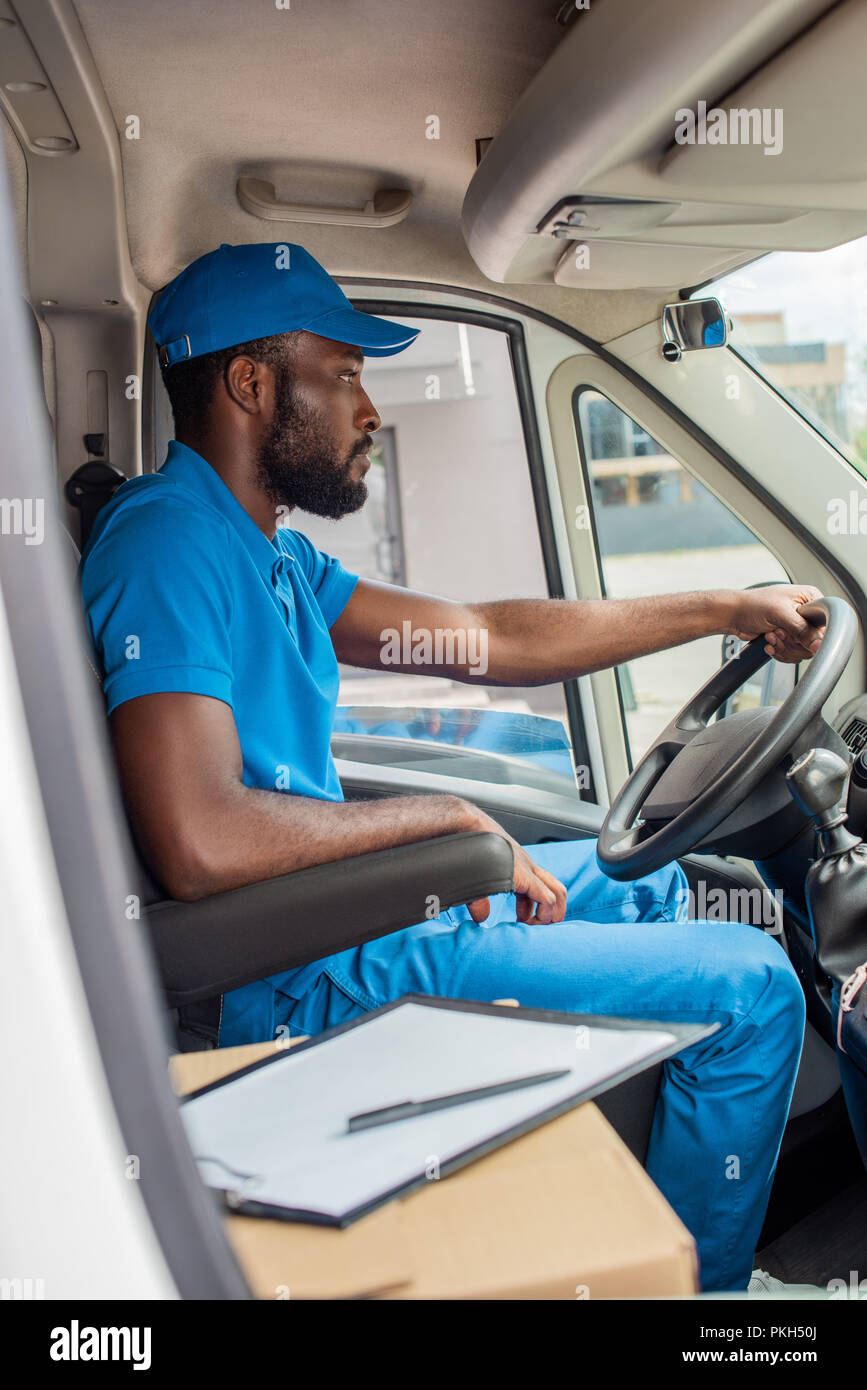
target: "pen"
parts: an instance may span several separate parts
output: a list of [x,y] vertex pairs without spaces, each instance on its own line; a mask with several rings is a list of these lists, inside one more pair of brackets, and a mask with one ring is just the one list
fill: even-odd
[[348,1118],[347,1130],[353,1132],[463,1104],[479,1099],[494,1096],[561,1078],[569,1074],[570,1068],[534,1074],[477,1088],[416,1101],[410,1100],[354,1115]]

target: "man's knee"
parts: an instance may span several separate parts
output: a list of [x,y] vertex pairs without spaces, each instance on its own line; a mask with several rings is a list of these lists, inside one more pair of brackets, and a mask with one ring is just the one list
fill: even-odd
[[[785,1023],[800,1046],[806,1018],[806,1001],[800,981],[785,952],[778,941],[760,929],[743,924],[728,924],[728,930],[736,934],[736,952],[738,985],[743,1011],[750,1014],[760,1024]],[[708,924],[707,929],[713,930],[715,924]]]
[[673,862],[634,881],[632,885],[635,903],[641,905],[641,917],[648,920],[659,919],[671,921],[683,921],[687,919],[690,892],[686,876],[677,862]]

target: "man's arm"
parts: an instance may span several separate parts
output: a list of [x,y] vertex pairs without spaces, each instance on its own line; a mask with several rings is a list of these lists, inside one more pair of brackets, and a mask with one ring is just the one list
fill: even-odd
[[798,615],[797,607],[820,595],[812,586],[777,585],[755,590],[722,590],[618,600],[515,599],[468,605],[362,578],[330,632],[339,661],[359,667],[438,675],[469,683],[530,686],[563,681],[709,635],[730,633],[746,639],[765,633],[768,653],[783,661],[801,661],[814,654],[821,634]]
[[[154,875],[172,897],[185,901],[355,855],[467,830],[493,830],[510,840],[515,857],[515,881],[519,920],[547,922],[564,920],[565,890],[554,877],[535,865],[503,829],[477,808],[455,795],[441,794],[389,797],[355,803],[338,802],[246,787],[242,780],[242,756],[232,709],[222,700],[190,693],[168,692],[137,697],[120,704],[110,715],[110,726],[124,799],[138,843]],[[486,898],[470,906],[475,920],[484,920],[490,910]]]

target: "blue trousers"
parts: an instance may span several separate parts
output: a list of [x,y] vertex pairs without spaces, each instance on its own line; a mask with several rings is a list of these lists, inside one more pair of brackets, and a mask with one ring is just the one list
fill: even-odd
[[[311,967],[273,979],[277,1031],[315,1034],[410,992],[486,1001],[511,996],[524,1006],[671,1021],[719,1021],[720,1030],[667,1061],[652,1127],[646,1170],[696,1239],[704,1291],[745,1289],[767,1204],[802,1047],[805,1013],[803,991],[783,949],[760,929],[745,924],[686,920],[686,879],[676,864],[628,884],[607,879],[596,865],[594,840],[526,846],[531,859],[554,874],[568,890],[565,922],[531,926],[516,921],[514,895],[493,896],[489,919],[477,925],[463,906],[401,931],[332,956]],[[308,985],[297,999],[299,978]]]

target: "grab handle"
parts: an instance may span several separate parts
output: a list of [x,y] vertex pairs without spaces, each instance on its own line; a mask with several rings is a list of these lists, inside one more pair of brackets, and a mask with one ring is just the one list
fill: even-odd
[[278,200],[273,184],[261,179],[243,176],[238,179],[236,190],[239,203],[249,213],[265,220],[312,223],[375,228],[395,225],[406,217],[412,204],[413,194],[410,190],[396,189],[380,190],[361,208],[289,203]]

